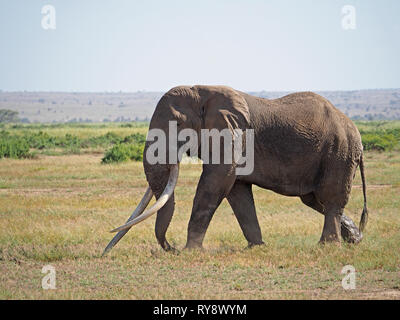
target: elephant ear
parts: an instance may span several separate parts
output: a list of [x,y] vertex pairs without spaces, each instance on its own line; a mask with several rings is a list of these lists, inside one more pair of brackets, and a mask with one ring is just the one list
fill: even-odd
[[250,124],[250,116],[248,106],[246,101],[239,93],[232,89],[227,87],[216,87],[212,92],[203,106],[202,115],[203,123],[203,127],[210,130],[215,129],[222,130],[226,128],[230,130],[233,136],[235,136],[234,130],[237,129],[246,130]]

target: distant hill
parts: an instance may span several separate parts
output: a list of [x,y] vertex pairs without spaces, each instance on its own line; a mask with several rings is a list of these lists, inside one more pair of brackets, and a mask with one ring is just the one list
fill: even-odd
[[[120,121],[141,121],[150,119],[157,103],[164,92],[141,92],[125,93],[121,92],[109,93],[78,93],[56,92],[0,92],[0,109],[10,109],[19,112],[19,117],[26,122],[87,122]],[[372,89],[370,90],[344,91],[324,91],[316,92],[329,100],[338,108],[351,118],[357,120],[384,120],[400,119],[400,89]],[[292,92],[274,92],[262,91],[260,92],[249,92],[250,94],[270,99],[281,97]]]
[[[400,89],[370,89],[368,90],[344,91],[317,91],[315,92],[326,98],[336,107],[346,114],[346,115],[355,120],[400,120]],[[281,97],[292,92],[269,92],[264,91],[260,92],[248,92],[251,94],[264,98],[273,99]]]

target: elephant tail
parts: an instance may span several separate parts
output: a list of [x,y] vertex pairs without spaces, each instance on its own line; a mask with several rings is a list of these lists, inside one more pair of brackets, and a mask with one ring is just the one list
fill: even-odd
[[366,184],[364,170],[363,154],[361,154],[359,167],[360,167],[361,178],[362,182],[362,186],[364,201],[364,205],[361,217],[359,226],[359,230],[362,232],[365,228],[367,224],[368,220],[367,197],[366,199]]

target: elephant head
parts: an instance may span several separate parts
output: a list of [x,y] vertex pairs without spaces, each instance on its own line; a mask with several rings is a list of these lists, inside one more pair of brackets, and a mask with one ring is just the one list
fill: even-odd
[[[235,129],[246,130],[249,126],[249,112],[246,100],[236,91],[226,86],[178,86],[168,91],[160,100],[157,105],[151,120],[143,157],[144,170],[149,186],[139,205],[128,220],[126,224],[111,231],[118,232],[105,249],[103,254],[109,251],[126,233],[133,225],[142,221],[157,212],[155,228],[155,234],[158,242],[164,250],[172,249],[165,238],[166,232],[174,212],[174,189],[177,181],[179,170],[179,162],[182,154],[179,154],[180,147],[186,142],[178,142],[171,129],[171,124],[176,123],[177,135],[185,134],[185,129],[189,129],[196,133],[197,141],[195,153],[201,158],[201,143],[200,138],[202,129],[215,129],[220,130],[229,129],[233,138]],[[176,143],[174,149],[166,143],[165,148],[159,148],[157,153],[164,152],[165,163],[154,163],[154,159],[150,159],[149,155],[153,144],[152,137],[153,132],[161,132],[165,134],[165,142],[172,140]],[[146,210],[147,206],[153,195],[158,199],[152,207]],[[188,144],[189,151],[194,149]]]

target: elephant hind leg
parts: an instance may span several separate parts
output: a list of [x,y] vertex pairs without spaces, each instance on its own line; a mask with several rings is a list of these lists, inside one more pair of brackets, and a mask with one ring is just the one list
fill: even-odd
[[339,206],[335,205],[329,205],[325,207],[324,214],[324,224],[322,234],[320,239],[320,243],[333,242],[340,242],[341,236],[341,217],[343,213],[343,209]]
[[324,206],[317,198],[314,193],[310,193],[300,197],[302,202],[308,206],[321,213],[325,216],[323,231],[320,242],[340,241],[341,232],[340,227],[341,223],[340,222],[340,218],[342,211],[338,208],[334,206]]
[[[359,243],[362,239],[362,234],[352,219],[343,214],[342,213],[340,222],[341,236],[343,240],[349,243]],[[308,206],[322,214],[324,214],[324,207],[318,200],[313,193],[309,193],[300,197],[301,201]]]
[[315,193],[311,193],[304,195],[300,196],[301,201],[306,205],[322,214],[324,214],[324,207],[317,199],[314,194]]
[[263,244],[260,226],[256,215],[256,211],[252,192],[252,188],[251,184],[246,184],[239,181],[236,181],[229,194],[227,197],[228,202],[229,202],[242,230],[245,237],[248,242],[249,247]]

